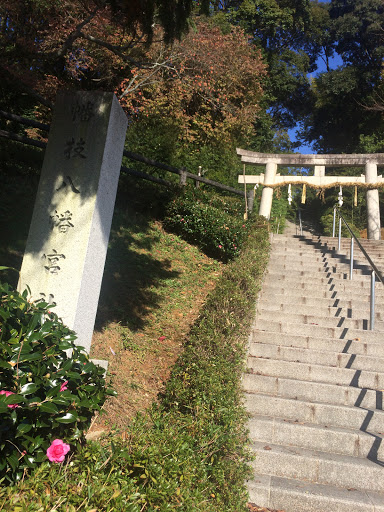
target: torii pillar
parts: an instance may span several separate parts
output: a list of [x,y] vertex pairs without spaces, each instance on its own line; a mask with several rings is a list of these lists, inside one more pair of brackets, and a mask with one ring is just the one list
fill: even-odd
[[262,193],[259,210],[259,215],[263,216],[269,220],[270,216],[273,198],[273,188],[267,185],[274,185],[276,174],[277,168],[277,164],[273,162],[266,162],[266,169],[264,179],[264,187]]
[[[377,188],[375,189],[367,189],[366,194],[367,220],[367,239],[380,240],[381,238],[380,210],[379,199],[379,192]],[[377,171],[377,164],[369,161],[365,165],[365,179],[366,183],[376,183],[378,178]]]

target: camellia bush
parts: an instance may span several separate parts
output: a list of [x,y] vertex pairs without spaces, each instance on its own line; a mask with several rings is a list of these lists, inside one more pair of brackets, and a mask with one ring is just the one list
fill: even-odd
[[18,481],[44,461],[58,463],[63,462],[68,452],[75,450],[84,440],[84,432],[88,427],[95,411],[100,410],[107,396],[115,393],[105,384],[104,369],[90,361],[84,349],[75,344],[76,334],[65,326],[55,313],[51,311],[52,306],[45,302],[32,303],[27,300],[28,292],[19,293],[6,284],[0,283],[0,477],[12,482]]
[[177,234],[189,242],[197,245],[209,256],[227,262],[237,256],[243,243],[248,236],[249,226],[243,219],[244,207],[239,200],[232,201],[228,198],[224,199],[191,189],[188,189],[169,203],[163,223],[166,229]]

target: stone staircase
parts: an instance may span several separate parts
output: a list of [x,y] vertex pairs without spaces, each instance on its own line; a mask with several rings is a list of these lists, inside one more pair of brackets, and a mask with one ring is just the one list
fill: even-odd
[[[250,502],[259,506],[293,512],[384,512],[384,419],[383,402],[384,380],[384,285],[376,283],[375,331],[369,331],[370,271],[355,246],[356,268],[351,282],[349,278],[349,258],[337,253],[337,239],[320,237],[307,233],[302,238],[288,234],[274,235],[270,260],[259,302],[253,331],[250,338],[248,369],[243,381],[249,418],[249,427],[255,459],[253,463],[254,477],[248,484]],[[384,242],[367,242],[368,252],[379,268],[384,266]],[[345,240],[341,248],[349,255],[349,241]]]

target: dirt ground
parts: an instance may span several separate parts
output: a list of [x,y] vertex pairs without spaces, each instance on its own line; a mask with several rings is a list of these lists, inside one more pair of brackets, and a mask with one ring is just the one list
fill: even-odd
[[156,400],[158,395],[163,389],[169,377],[170,372],[182,349],[184,339],[198,315],[200,307],[206,296],[213,287],[213,283],[207,283],[206,287],[199,290],[199,296],[195,298],[194,307],[188,311],[173,311],[168,318],[167,334],[156,337],[149,332],[138,332],[128,340],[125,339],[126,334],[118,323],[111,323],[104,331],[95,332],[92,341],[92,358],[108,360],[108,372],[113,387],[117,392],[117,396],[109,398],[104,406],[104,413],[98,415],[93,422],[89,433],[96,435],[109,432],[113,430],[122,433],[137,412],[143,412]]

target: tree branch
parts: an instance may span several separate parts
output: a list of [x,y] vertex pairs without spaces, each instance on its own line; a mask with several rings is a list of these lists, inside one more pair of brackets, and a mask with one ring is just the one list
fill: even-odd
[[[75,40],[82,35],[81,29],[82,30],[84,26],[88,24],[96,15],[99,11],[100,7],[98,7],[92,12],[91,12],[89,16],[77,25],[74,31],[69,35],[61,48],[57,53],[57,57],[60,58],[64,56],[67,51],[71,48]],[[105,5],[105,2],[102,4]]]
[[150,73],[141,80],[133,87],[133,85],[137,79],[138,75],[134,76],[130,81],[124,91],[118,98],[121,99],[130,93],[138,89],[144,84],[155,83],[150,80],[159,70],[163,68],[175,70],[172,66],[167,65],[168,61],[167,60],[161,63],[156,63],[152,64],[152,72]]

